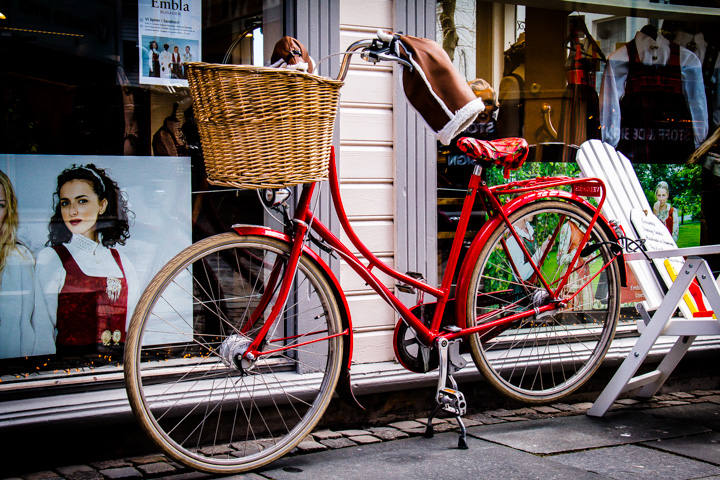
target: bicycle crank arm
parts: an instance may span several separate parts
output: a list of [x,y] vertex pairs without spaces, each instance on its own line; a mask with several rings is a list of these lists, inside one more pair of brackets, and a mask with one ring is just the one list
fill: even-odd
[[[436,397],[437,406],[428,419],[425,435],[426,438],[431,438],[433,434],[432,420],[441,409],[454,415],[461,429],[458,448],[467,450],[466,430],[461,418],[467,411],[467,404],[463,394],[458,390],[453,374],[462,368],[466,363],[464,359],[459,353],[459,340],[450,342],[447,338],[440,337],[437,341],[439,360],[439,373]],[[451,387],[446,386],[449,381]]]

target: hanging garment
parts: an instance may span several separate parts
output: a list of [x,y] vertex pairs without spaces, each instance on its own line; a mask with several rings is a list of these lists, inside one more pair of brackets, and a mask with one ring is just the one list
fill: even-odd
[[595,87],[596,75],[596,67],[598,60],[597,53],[593,47],[590,54],[586,53],[584,46],[578,36],[573,36],[573,50],[566,64],[567,86],[563,96],[557,140],[569,145],[580,145],[586,140],[600,138],[599,107],[599,97]]
[[639,58],[636,42],[633,40],[627,44],[629,63],[629,70],[625,88],[625,93],[620,103],[621,117],[621,133],[618,149],[634,162],[647,163],[680,163],[695,150],[691,115],[683,91],[680,64],[680,46],[670,43],[670,57],[666,64],[645,65]]
[[[631,152],[632,143],[646,142],[649,137],[656,143],[664,141],[667,147],[671,147],[669,139],[678,138],[681,131],[671,131],[669,127],[690,128],[694,149],[703,143],[708,131],[708,115],[700,62],[694,54],[684,48],[673,47],[676,53],[674,72],[675,80],[672,85],[675,89],[674,98],[666,98],[661,87],[672,92],[666,72],[674,69],[670,66],[672,54],[670,42],[659,33],[655,38],[639,31],[633,40],[613,53],[609,58],[604,71],[600,97],[600,118],[603,141],[618,148],[622,137],[624,153]],[[643,111],[645,105],[635,95],[635,108],[629,107],[628,86],[635,92],[644,87],[637,82],[654,77],[658,80],[658,91],[653,94],[646,94],[648,104],[671,105],[683,111],[683,106],[689,110],[689,121],[658,123],[655,127],[663,129],[659,131],[652,127],[644,126],[642,118],[634,119],[626,116],[645,116],[648,121],[656,122],[662,113],[654,115]],[[686,157],[678,156],[678,148],[656,148],[652,156],[646,152],[635,156],[634,161],[656,163],[683,163]],[[647,76],[637,75],[644,65]],[[637,50],[637,55],[630,55],[629,48]],[[635,120],[637,127],[632,126],[627,122]],[[631,79],[631,69],[635,70]],[[625,103],[621,108],[621,98]],[[677,95],[678,88],[682,95]]]

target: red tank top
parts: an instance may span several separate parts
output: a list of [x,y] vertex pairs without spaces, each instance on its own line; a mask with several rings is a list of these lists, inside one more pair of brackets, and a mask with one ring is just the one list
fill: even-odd
[[114,249],[109,250],[123,274],[123,278],[86,276],[82,271],[70,253],[64,245],[53,246],[60,259],[66,272],[65,282],[58,296],[57,325],[57,338],[56,342],[57,346],[118,345],[125,341],[125,329],[128,291],[126,279],[119,253]]

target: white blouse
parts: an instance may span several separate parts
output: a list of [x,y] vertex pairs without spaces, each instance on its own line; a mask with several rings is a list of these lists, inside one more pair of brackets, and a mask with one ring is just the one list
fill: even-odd
[[28,356],[32,354],[34,338],[34,333],[31,322],[34,300],[34,260],[28,248],[18,244],[15,249],[11,250],[5,264],[0,281],[0,358],[10,358]]
[[[61,260],[53,248],[49,247],[39,251],[36,262],[35,301],[35,310],[33,318],[33,324],[36,335],[33,351],[34,355],[55,353],[55,346],[57,318],[58,296],[65,284],[66,272]],[[110,277],[123,278],[123,273],[109,249],[81,235],[73,235],[71,241],[64,245],[77,264],[80,269],[85,275],[95,277]],[[128,303],[126,323],[126,330],[139,296],[139,287],[133,265],[124,254],[120,252],[120,256],[128,287]]]

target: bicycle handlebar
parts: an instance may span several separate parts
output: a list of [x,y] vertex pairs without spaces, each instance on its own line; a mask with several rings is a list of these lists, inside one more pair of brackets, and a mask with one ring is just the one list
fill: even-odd
[[352,55],[357,51],[362,49],[361,58],[369,62],[376,63],[383,61],[389,61],[399,63],[413,70],[413,65],[409,62],[399,57],[394,51],[394,46],[395,36],[378,29],[376,38],[356,41],[348,48],[343,57],[337,80],[343,81],[347,75],[351,61]]

